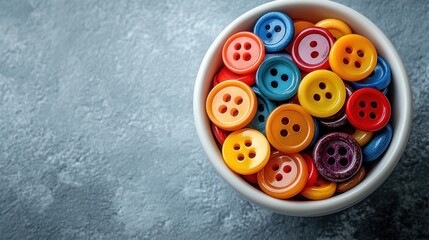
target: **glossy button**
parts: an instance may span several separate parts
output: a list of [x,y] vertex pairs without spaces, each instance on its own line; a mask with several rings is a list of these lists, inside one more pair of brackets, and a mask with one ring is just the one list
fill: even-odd
[[279,56],[284,57],[290,60],[292,60],[292,58],[290,54],[285,52],[280,52],[276,53],[269,53],[265,54],[265,59],[263,60],[267,60],[267,59]]
[[359,169],[362,163],[362,152],[360,147],[356,140],[348,134],[337,132],[333,132],[322,137],[316,144],[313,150],[313,157],[317,169],[320,175],[326,179],[337,182],[343,182],[349,179],[355,175]]
[[279,12],[269,12],[258,19],[254,27],[254,33],[259,36],[262,40],[265,46],[267,52],[275,52],[284,49],[291,40],[293,36],[294,32],[294,26],[292,20],[286,14]]
[[366,38],[360,35],[354,34],[350,34],[342,37],[336,41],[331,50],[329,56],[329,62],[332,70],[342,78],[342,79],[350,81],[356,81],[361,80],[369,76],[376,66],[377,60],[377,53],[375,48],[371,42]]
[[[347,124],[348,122],[345,109],[346,105],[347,104],[343,104],[343,107],[337,113],[330,117],[326,118],[319,118],[319,122],[325,127],[329,129],[337,129]],[[346,98],[345,102],[346,102],[353,92],[353,90],[349,85],[345,84],[346,94]]]
[[389,65],[382,57],[378,56],[378,58],[376,66],[372,73],[366,78],[360,81],[352,82],[350,82],[350,85],[355,89],[365,88],[369,87],[370,88],[374,88],[380,90],[387,88],[391,81],[391,70]]
[[310,143],[314,135],[315,129],[313,118],[311,116],[303,107],[295,104],[283,104],[275,109],[269,116],[266,125],[266,134],[269,141],[274,148],[286,153],[296,153],[305,149]]
[[215,125],[225,130],[232,131],[242,128],[251,122],[257,110],[257,101],[256,96],[252,89],[247,85],[239,81],[234,80],[230,80],[217,84],[210,92],[207,98],[206,105],[206,111],[209,118]]
[[344,104],[346,96],[345,86],[342,80],[333,72],[326,70],[318,70],[308,74],[308,75],[303,78],[298,90],[298,97],[301,104],[310,114],[316,117],[326,118],[332,116],[340,110]]
[[219,144],[223,145],[224,142],[226,138],[230,133],[216,126],[215,124],[211,123],[211,125],[212,131],[215,137]]
[[342,193],[347,191],[353,188],[359,184],[364,178],[366,174],[365,168],[362,166],[356,175],[354,176],[349,180],[345,182],[337,184],[337,187],[336,192],[338,193]]
[[259,131],[264,134],[265,134],[265,127],[266,121],[269,115],[276,107],[274,103],[267,99],[261,94],[260,90],[256,87],[252,87],[257,96],[258,105],[256,114],[251,122],[248,126],[248,127],[253,128]]
[[315,184],[315,183],[318,178],[318,173],[313,161],[313,159],[308,155],[304,153],[301,153],[302,156],[305,160],[307,166],[308,172],[308,178],[307,182],[305,186],[308,187],[309,187]]
[[385,152],[389,145],[392,139],[393,135],[393,130],[390,124],[387,124],[383,129],[375,133],[373,137],[369,143],[364,147],[362,151],[363,153],[363,158],[365,162],[370,162],[375,160],[378,158]]
[[223,47],[222,54],[223,61],[226,67],[235,73],[241,75],[245,74],[249,74],[256,71],[259,66],[263,60],[265,55],[265,49],[262,41],[259,37],[254,34],[250,32],[240,32],[235,34],[228,39]]
[[287,154],[277,151],[273,152],[267,164],[264,169],[257,173],[257,181],[262,191],[273,197],[281,199],[288,199],[298,194],[305,187],[308,177],[308,170],[304,159],[299,153],[291,154]]
[[375,89],[371,88],[363,88],[354,92],[351,96],[347,103],[346,108],[346,113],[350,123],[355,127],[362,130],[367,131],[377,131],[384,127],[388,122],[390,118],[391,112],[391,107],[389,101],[386,96],[379,91]]
[[352,31],[348,25],[344,22],[338,19],[328,18],[330,19],[325,19],[315,24],[315,26],[321,27],[326,29],[333,35],[336,40],[344,36],[352,33]]
[[374,133],[374,132],[359,130],[360,129],[356,129],[352,136],[359,144],[361,147],[366,145],[371,139]]
[[312,117],[313,119],[315,128],[314,133],[312,140],[309,145],[308,148],[310,148],[315,144],[318,139],[319,135],[319,131],[320,131],[318,122],[316,118]]
[[255,174],[246,175],[242,175],[243,178],[248,182],[255,185],[257,184],[257,173],[253,173]]
[[223,82],[227,80],[237,80],[242,82],[250,86],[254,84],[255,82],[255,74],[253,73],[245,75],[240,75],[236,74],[224,66],[219,72],[218,74],[217,81],[218,83]]
[[321,178],[318,178],[316,182],[311,186],[306,187],[302,190],[301,195],[308,199],[315,200],[321,200],[329,198],[334,195],[337,185],[335,182],[327,181]]
[[294,62],[297,64],[298,68],[304,71],[309,72],[320,69],[327,69],[329,66],[329,53],[332,46],[334,42],[333,36],[325,29],[317,27],[312,27],[304,30],[297,36],[293,42],[292,51],[291,55]]
[[[294,33],[293,39],[295,39],[297,35],[303,31],[303,30],[314,26],[314,24],[310,22],[301,20],[293,20],[294,30],[295,30]],[[286,51],[290,53],[292,52],[292,46],[293,41],[291,42],[290,42],[286,48]]]
[[301,78],[300,72],[294,63],[290,60],[284,57],[279,56],[277,57],[273,57],[266,60],[262,63],[258,69],[256,76],[256,84],[259,89],[264,96],[269,99],[275,101],[283,101],[288,99],[292,97],[297,92],[299,83]]
[[270,146],[265,136],[256,130],[247,128],[245,128],[231,133],[226,139],[222,147],[222,153],[224,161],[231,170],[242,175],[248,175],[253,174],[261,170],[268,162],[270,155]]

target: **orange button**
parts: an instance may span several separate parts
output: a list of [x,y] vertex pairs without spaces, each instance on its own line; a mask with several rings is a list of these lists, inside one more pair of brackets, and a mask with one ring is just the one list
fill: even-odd
[[226,42],[223,47],[222,54],[223,61],[226,67],[232,71],[237,74],[247,74],[255,72],[264,59],[265,55],[265,48],[263,43],[261,39],[256,35],[250,32],[239,32],[230,37]]
[[225,130],[230,131],[241,129],[251,122],[257,110],[257,99],[255,94],[249,86],[237,80],[229,80],[218,84],[211,90],[207,98],[206,105],[206,111],[209,118],[215,125]]
[[314,24],[310,22],[301,20],[295,20],[294,22],[293,20],[294,28],[294,35],[293,39],[295,39],[296,36],[305,29],[314,26]]
[[335,42],[331,49],[329,56],[329,62],[332,70],[342,78],[342,79],[350,81],[359,81],[369,76],[374,69],[377,63],[377,53],[373,44],[366,38],[360,35],[354,34],[350,34],[342,37]]
[[283,104],[275,109],[268,117],[266,125],[266,133],[268,140],[272,145],[272,146],[281,151],[287,153],[297,153],[303,150],[311,143],[315,130],[314,122],[311,116],[302,106],[295,104]]
[[300,194],[307,198],[313,200],[321,200],[329,198],[334,194],[336,190],[337,184],[334,182],[327,181],[321,178],[318,178],[316,182],[313,186],[307,187],[305,187]]
[[278,151],[274,151],[271,155],[270,159],[264,168],[257,173],[257,181],[262,191],[273,197],[281,199],[288,199],[298,194],[304,187],[308,178],[308,170],[304,159],[299,153],[287,154]]
[[318,23],[315,24],[316,26],[324,28],[328,30],[334,37],[337,40],[345,35],[352,34],[352,31],[348,25],[344,22],[338,19],[329,18],[318,22]]

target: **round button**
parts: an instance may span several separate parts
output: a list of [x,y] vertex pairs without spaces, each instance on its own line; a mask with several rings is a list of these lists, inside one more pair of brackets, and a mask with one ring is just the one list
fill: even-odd
[[298,90],[298,97],[301,104],[310,114],[316,117],[324,118],[332,116],[340,110],[344,104],[346,96],[346,90],[343,81],[333,72],[326,70],[317,70],[306,75],[302,80]]
[[[347,124],[348,122],[345,110],[345,105],[347,104],[343,104],[342,108],[337,113],[330,117],[326,118],[319,118],[320,123],[325,127],[330,129],[334,129],[339,128]],[[345,84],[346,93],[346,97],[345,102],[346,102],[353,92],[353,90],[349,85]]]
[[352,34],[352,31],[348,25],[344,22],[338,19],[328,18],[330,19],[325,19],[315,24],[316,26],[321,27],[326,29],[333,35],[336,40],[344,36],[345,35]]
[[257,173],[253,173],[255,174],[245,175],[241,175],[246,181],[252,184],[257,185]]
[[391,81],[391,70],[389,65],[382,57],[378,56],[378,58],[376,66],[372,73],[366,78],[360,81],[352,82],[350,82],[350,84],[354,89],[369,88],[374,88],[380,90],[387,88]]
[[352,135],[353,138],[358,142],[361,147],[366,145],[371,139],[374,133],[374,132],[359,130],[360,129],[356,129],[354,133]]
[[218,78],[218,73],[216,73],[216,74],[213,78],[213,79],[212,83],[211,88],[215,87],[218,83],[219,85]]
[[[297,35],[303,31],[303,30],[314,26],[314,24],[310,22],[301,20],[293,20],[294,30],[295,30],[294,33],[293,39],[295,39]],[[290,53],[291,51],[292,53],[292,46],[293,41],[289,43],[285,50]]]
[[292,60],[292,58],[290,54],[285,52],[279,52],[275,53],[269,53],[265,54],[265,56],[264,61],[270,58],[276,57],[279,56],[284,57],[290,60]]
[[337,184],[337,187],[336,192],[338,193],[342,193],[347,191],[358,185],[364,178],[366,174],[365,168],[362,166],[356,175],[354,176],[349,180],[345,182]]
[[274,103],[267,99],[261,94],[260,90],[256,87],[252,87],[257,96],[257,100],[258,104],[257,111],[253,119],[249,125],[248,126],[248,127],[253,128],[259,131],[264,134],[265,134],[265,127],[266,121],[269,115],[276,107]]
[[269,141],[274,148],[286,153],[297,153],[305,149],[310,144],[315,132],[314,120],[308,112],[306,112],[304,108],[296,104],[283,104],[275,109],[269,116],[266,125],[266,134]]
[[235,73],[240,75],[249,74],[255,72],[264,59],[265,49],[263,43],[259,37],[254,34],[250,32],[239,32],[230,37],[226,42],[224,46],[222,51],[222,55],[223,61],[226,67]]
[[274,101],[283,101],[288,99],[295,95],[298,89],[299,83],[301,79],[300,71],[292,61],[284,57],[279,56],[277,57],[273,57],[266,60],[262,63],[258,69],[256,76],[256,84],[260,90],[263,95],[267,98]]
[[377,131],[383,128],[388,122],[390,118],[391,112],[391,107],[389,101],[386,96],[379,91],[375,89],[371,88],[363,88],[354,92],[349,99],[346,105],[346,111],[347,117],[350,123],[355,127],[362,130],[367,131]]
[[308,72],[320,69],[325,69],[329,68],[329,53],[332,46],[334,42],[333,36],[325,29],[317,27],[312,27],[304,30],[297,36],[293,42],[292,51],[291,55],[293,60],[301,70]]
[[359,169],[362,163],[362,152],[360,147],[356,140],[348,134],[338,132],[334,132],[326,135],[319,139],[313,150],[313,158],[319,174],[326,179],[337,182],[343,182],[349,179],[355,175]]
[[230,80],[217,84],[210,92],[207,98],[206,105],[206,111],[209,118],[216,126],[228,131],[234,131],[242,128],[251,122],[257,110],[257,103],[256,96],[252,89],[247,85],[239,81],[234,80]]
[[327,181],[321,178],[318,178],[316,182],[312,186],[306,187],[302,190],[301,195],[308,199],[315,200],[321,200],[329,198],[334,195],[337,185],[335,182]]
[[219,144],[223,145],[224,142],[226,138],[226,137],[231,133],[224,130],[223,130],[215,125],[216,124],[211,123],[211,125],[212,131],[215,137]]
[[277,151],[272,153],[268,163],[266,165],[261,171],[257,173],[257,181],[262,191],[273,197],[281,199],[288,199],[298,194],[305,187],[308,177],[308,173],[307,166],[303,157],[299,153],[291,154],[287,154]]
[[227,166],[236,173],[243,175],[248,175],[253,174],[261,170],[268,162],[270,155],[270,146],[267,140],[263,134],[253,129],[245,128],[231,133],[226,139],[222,147],[222,152],[223,158]]
[[254,84],[255,82],[255,74],[253,73],[245,75],[240,75],[236,74],[224,66],[219,72],[218,74],[217,81],[218,83],[223,82],[227,80],[237,80],[242,82],[250,86]]
[[301,153],[301,154],[305,161],[307,166],[308,172],[308,178],[307,182],[305,186],[308,187],[309,187],[315,184],[315,183],[318,178],[318,173],[313,161],[313,159],[308,155],[304,153]]
[[389,145],[392,139],[393,135],[393,130],[390,124],[387,124],[383,129],[375,133],[372,139],[368,143],[362,150],[363,154],[363,160],[366,162],[371,162],[377,159],[385,152]]
[[254,33],[259,36],[262,40],[265,46],[267,52],[274,52],[279,51],[285,48],[287,44],[291,41],[294,33],[294,26],[292,21],[289,16],[283,13],[279,12],[270,12],[266,14],[259,18],[254,27]]
[[342,79],[350,81],[359,81],[369,76],[376,66],[377,60],[377,53],[373,44],[366,38],[360,35],[354,34],[350,34],[342,37],[335,42],[329,54],[329,62],[332,70],[342,78]]
[[319,125],[317,120],[315,119],[317,118],[312,117],[314,122],[314,127],[315,125],[314,130],[315,128],[314,133],[312,140],[307,148],[311,148],[316,142],[318,140],[319,134]]

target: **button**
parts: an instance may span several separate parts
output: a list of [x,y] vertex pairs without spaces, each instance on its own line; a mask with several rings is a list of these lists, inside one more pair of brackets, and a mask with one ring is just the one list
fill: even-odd
[[265,54],[265,56],[264,60],[266,60],[273,57],[279,56],[284,57],[290,60],[292,60],[292,58],[290,54],[285,52],[280,52],[276,53],[269,53]]
[[246,181],[252,184],[257,185],[257,173],[253,173],[255,174],[245,175],[241,175]]
[[[295,30],[294,33],[293,39],[295,39],[297,35],[303,31],[303,30],[314,26],[314,24],[310,22],[301,20],[293,20],[294,30]],[[293,41],[291,42],[290,42],[286,48],[286,51],[290,53],[291,51],[292,53],[292,46]]]
[[381,90],[381,92],[385,95],[387,95],[389,90],[389,88],[387,87]]
[[377,60],[377,53],[373,44],[366,38],[360,35],[354,34],[350,34],[342,37],[336,41],[331,50],[329,56],[329,62],[332,70],[342,78],[342,79],[350,81],[359,81],[369,76],[376,66]]
[[314,122],[314,134],[312,139],[308,147],[306,148],[311,148],[316,142],[318,140],[319,134],[319,125],[317,120],[315,119],[317,118],[312,117]]
[[345,35],[352,34],[352,31],[348,25],[344,22],[338,19],[328,18],[330,19],[325,19],[315,24],[315,26],[321,27],[326,29],[334,36],[335,40],[336,40],[344,36]]
[[296,104],[283,104],[275,109],[269,116],[266,125],[266,133],[268,140],[274,148],[286,153],[298,153],[308,147],[314,135],[315,129],[313,118],[311,116],[303,107]]
[[363,158],[365,162],[371,162],[377,159],[385,152],[389,145],[392,139],[393,135],[393,130],[390,124],[387,124],[383,129],[375,133],[371,140],[368,143],[362,150],[363,154]]
[[256,84],[259,89],[264,96],[269,99],[275,101],[284,101],[292,97],[296,94],[301,77],[299,69],[296,66],[292,61],[284,57],[273,57],[266,60],[262,63],[258,69],[256,76]]
[[248,175],[253,174],[261,170],[268,162],[270,155],[270,146],[267,140],[263,134],[253,129],[245,128],[231,133],[226,139],[222,147],[222,152],[223,158],[227,166],[236,173],[243,175]]
[[239,81],[234,80],[230,80],[218,84],[218,85],[211,90],[207,98],[206,105],[206,111],[209,118],[215,125],[225,130],[230,131],[241,129],[251,122],[257,110],[257,103],[256,96],[252,89],[247,85]]
[[366,145],[371,139],[374,133],[374,132],[359,130],[360,129],[356,129],[352,136],[359,144],[361,147]]
[[262,41],[259,37],[254,34],[250,32],[239,32],[230,37],[226,42],[223,48],[222,53],[222,58],[224,63],[226,67],[232,71],[237,74],[243,75],[248,74],[255,72],[264,59],[265,53],[265,49]]
[[292,21],[289,16],[283,13],[279,12],[270,12],[266,14],[259,18],[254,27],[254,33],[259,36],[262,40],[265,46],[267,52],[274,52],[278,51],[283,50],[292,39],[294,32],[294,26]]
[[326,70],[318,70],[308,74],[302,80],[298,90],[298,97],[301,104],[310,114],[316,117],[324,118],[329,117],[340,111],[345,102],[346,94],[345,86],[342,80],[333,72]]
[[231,133],[224,130],[223,130],[215,125],[216,124],[211,123],[211,125],[212,131],[215,137],[219,144],[223,145],[224,142],[226,138],[226,137]]
[[337,182],[343,182],[353,177],[357,172],[361,166],[362,162],[362,152],[358,143],[354,138],[347,134],[339,132],[334,132],[326,135],[319,139],[313,150],[313,158],[319,174],[326,179]]
[[322,28],[316,27],[312,27],[304,30],[297,36],[293,42],[292,52],[291,53],[293,61],[297,64],[298,68],[304,71],[309,72],[316,70],[329,68],[329,53],[334,41],[333,37],[328,30]]
[[251,122],[248,126],[249,127],[257,130],[264,134],[265,134],[265,127],[266,121],[269,115],[276,107],[274,103],[267,99],[261,94],[260,90],[256,87],[252,87],[252,88],[256,94],[257,98],[258,105],[256,114]]
[[304,153],[301,153],[301,154],[305,161],[307,166],[308,172],[308,178],[307,182],[305,186],[308,187],[314,185],[318,177],[318,173],[313,161],[313,159],[308,155]]
[[308,173],[307,166],[303,157],[299,153],[287,154],[276,151],[272,153],[269,161],[263,169],[257,173],[257,181],[262,191],[273,197],[281,199],[288,199],[298,194],[305,187],[308,177]]
[[219,72],[218,74],[218,78],[217,79],[218,83],[228,80],[237,80],[242,82],[250,86],[254,84],[255,82],[255,73],[253,73],[245,75],[240,75],[236,74],[224,66]]
[[365,168],[362,166],[356,175],[354,176],[349,180],[345,182],[337,184],[337,187],[336,192],[339,193],[343,193],[353,188],[359,184],[364,178],[366,174]]
[[[325,127],[331,129],[337,129],[343,126],[348,123],[348,122],[345,110],[345,105],[347,104],[343,104],[343,107],[340,109],[341,110],[332,116],[327,118],[319,118],[320,123]],[[353,89],[347,84],[343,84],[345,85],[346,93],[346,98],[345,102],[346,102],[353,92]]]
[[382,57],[378,56],[376,67],[368,77],[360,81],[352,82],[350,82],[350,84],[354,89],[369,88],[374,88],[380,90],[387,88],[391,81],[391,70],[389,65]]
[[218,83],[219,85],[218,78],[218,73],[216,73],[216,74],[213,78],[212,84],[212,88],[216,86]]
[[346,105],[346,111],[347,117],[350,123],[355,127],[362,130],[367,131],[377,131],[384,127],[388,122],[390,118],[391,112],[391,107],[389,101],[386,96],[379,91],[375,89],[371,88],[363,88],[354,92],[349,99]]
[[301,195],[308,199],[315,200],[321,200],[329,198],[334,195],[337,185],[335,182],[327,181],[319,177],[315,183],[315,184],[309,187],[305,187],[301,192]]

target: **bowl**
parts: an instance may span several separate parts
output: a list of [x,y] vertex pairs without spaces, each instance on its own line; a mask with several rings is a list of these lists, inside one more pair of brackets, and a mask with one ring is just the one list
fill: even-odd
[[[194,88],[193,106],[195,126],[201,143],[213,166],[228,184],[250,201],[274,212],[292,216],[319,216],[334,213],[350,207],[369,196],[373,192],[389,177],[400,159],[408,141],[412,122],[412,95],[408,77],[401,59],[391,42],[375,24],[358,12],[341,4],[329,1],[301,0],[289,0],[287,1],[276,1],[264,4],[254,8],[237,18],[220,33],[209,48],[199,68]],[[390,145],[380,160],[371,165],[364,180],[351,190],[324,200],[314,201],[282,200],[271,197],[254,187],[228,168],[222,159],[222,155],[211,132],[210,123],[205,110],[205,104],[210,88],[213,77],[223,64],[221,54],[223,45],[228,38],[239,31],[251,31],[258,18],[270,11],[283,11],[293,19],[300,19],[315,22],[328,18],[336,18],[345,21],[355,33],[365,36],[373,43],[380,55],[384,57],[391,66],[392,76],[389,93],[392,109],[391,122],[394,132]]]

